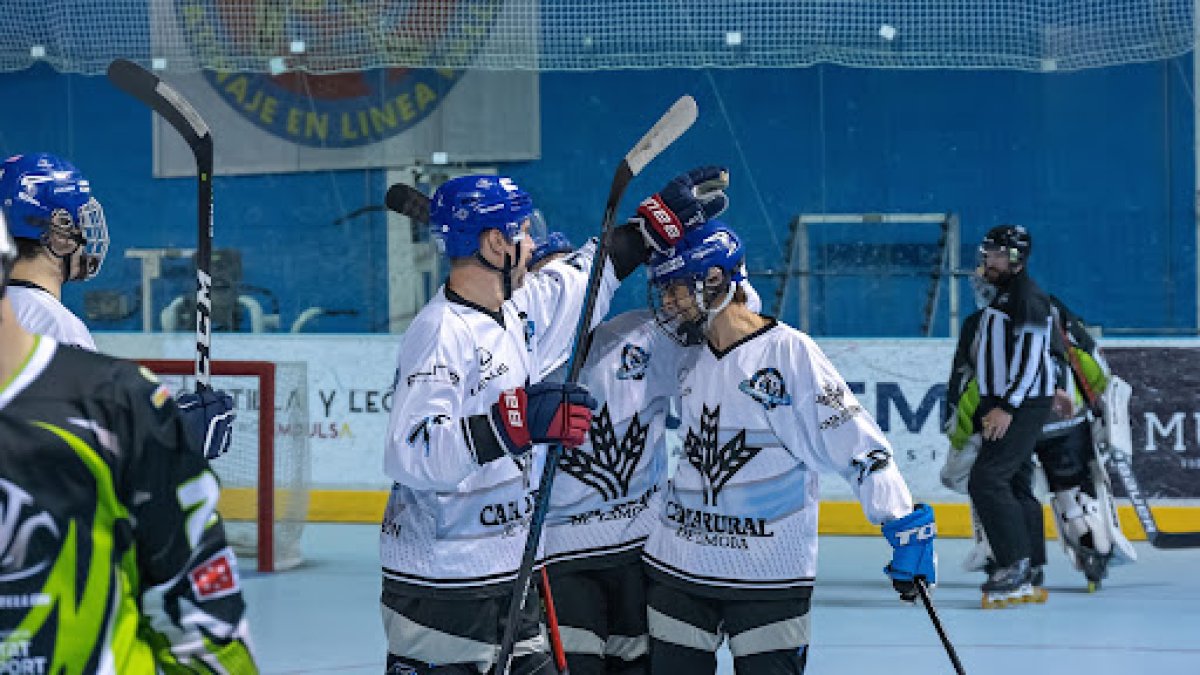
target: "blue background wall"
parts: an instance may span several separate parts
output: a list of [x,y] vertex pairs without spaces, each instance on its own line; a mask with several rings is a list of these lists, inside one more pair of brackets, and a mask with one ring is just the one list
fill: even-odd
[[[702,113],[695,127],[636,180],[627,196],[626,209],[680,170],[701,163],[726,163],[732,172],[730,223],[745,235],[752,272],[781,267],[789,219],[799,212],[955,211],[962,219],[964,265],[972,265],[974,243],[994,223],[1027,224],[1035,238],[1033,272],[1041,282],[1090,320],[1111,328],[1169,331],[1195,328],[1195,223],[1190,58],[1068,74],[998,72],[858,70],[827,66],[796,70],[647,71],[541,75],[542,160],[502,167],[530,191],[553,225],[579,241],[597,229],[612,173],[623,152],[679,94],[693,93]],[[242,249],[245,282],[269,288],[279,296],[285,327],[308,305],[357,310],[357,316],[323,319],[318,328],[333,331],[386,331],[387,313],[383,214],[369,214],[336,226],[332,221],[358,207],[382,202],[383,171],[375,170],[216,179],[217,246]],[[150,114],[97,77],[67,76],[39,67],[0,77],[0,153],[42,150],[65,154],[89,175],[108,215],[115,245],[99,279],[67,289],[66,303],[79,311],[84,289],[131,290],[139,283],[137,264],[123,258],[125,247],[189,246],[194,244],[194,182],[187,179],[152,179]],[[840,335],[914,335],[927,283],[918,277],[817,281],[813,333]],[[892,231],[871,235],[832,230],[816,243],[844,243],[855,239],[930,242],[931,230]],[[623,288],[618,308],[635,306],[645,297],[641,282]],[[771,308],[775,281],[760,277],[756,282]],[[136,329],[135,318],[95,325],[99,329]],[[183,276],[163,283],[185,291],[191,282]],[[783,318],[797,320],[792,306]]]

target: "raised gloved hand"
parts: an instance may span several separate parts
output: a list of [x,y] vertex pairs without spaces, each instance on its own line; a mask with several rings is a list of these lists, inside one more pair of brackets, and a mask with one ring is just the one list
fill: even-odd
[[915,580],[922,579],[929,588],[936,584],[936,554],[934,550],[934,541],[936,537],[936,526],[932,509],[927,504],[917,504],[911,514],[884,524],[881,531],[893,549],[892,561],[883,570],[892,580],[893,586],[904,601],[913,602],[917,596]]
[[707,166],[693,169],[672,179],[662,190],[641,202],[632,221],[636,223],[649,246],[661,253],[672,247],[684,236],[685,232],[698,226],[722,213],[728,207],[728,198],[724,191],[729,183],[728,169],[718,166]]
[[548,443],[560,443],[568,447],[577,447],[585,442],[592,415],[591,410],[597,407],[597,402],[582,385],[552,382],[542,382],[523,388],[518,388],[502,392],[497,403],[493,404],[491,412],[492,425],[497,437],[504,445],[509,454],[518,455],[525,453],[535,444]]
[[182,393],[176,399],[186,431],[193,447],[203,453],[206,459],[213,460],[228,451],[231,442],[233,425],[236,416],[233,410],[233,398],[226,392],[205,388],[199,391]]

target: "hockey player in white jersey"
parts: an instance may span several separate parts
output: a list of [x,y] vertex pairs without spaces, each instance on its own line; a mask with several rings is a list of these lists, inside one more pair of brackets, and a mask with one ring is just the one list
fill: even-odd
[[[509,178],[469,175],[448,181],[433,195],[430,226],[452,264],[448,281],[414,319],[401,343],[384,470],[394,481],[380,536],[384,583],[381,612],[388,641],[388,672],[419,673],[483,673],[492,669],[503,630],[502,621],[525,541],[545,443],[558,442],[574,448],[583,442],[595,402],[582,386],[539,381],[569,356],[586,288],[595,241],[533,274],[526,273],[532,247],[528,233],[532,199]],[[704,222],[704,209],[692,188],[720,169],[706,167],[680,177],[638,209],[654,208],[655,218],[640,217],[614,231],[599,291],[596,318],[600,318],[619,282],[647,259],[650,249],[667,249],[689,228]],[[515,674],[551,672],[546,640],[538,626],[538,602],[529,602],[517,635]]]
[[648,604],[652,673],[715,673],[715,651],[727,639],[737,673],[803,673],[809,642],[809,601],[816,572],[818,469],[836,472],[850,484],[870,521],[883,524],[883,533],[895,552],[885,571],[906,601],[916,597],[915,579],[936,583],[933,511],[926,505],[913,506],[910,493],[894,462],[888,441],[811,338],[776,320],[750,312],[737,289],[744,249],[734,231],[711,225],[688,234],[673,251],[650,260],[656,314],[670,333],[704,345],[681,381],[683,453],[645,547],[644,556],[650,580]]
[[[0,203],[19,251],[7,292],[19,322],[29,332],[50,337],[61,344],[96,352],[96,345],[85,324],[61,303],[62,287],[67,281],[87,281],[99,274],[109,246],[109,235],[103,208],[92,193],[90,182],[73,164],[52,154],[36,153],[10,157],[0,165]],[[211,460],[229,450],[235,416],[232,397],[222,391],[206,389],[199,392],[181,392],[176,400],[195,448]]]

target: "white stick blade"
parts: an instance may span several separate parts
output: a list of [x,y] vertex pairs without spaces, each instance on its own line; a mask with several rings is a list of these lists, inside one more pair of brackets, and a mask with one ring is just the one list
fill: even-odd
[[683,95],[672,106],[642,138],[626,156],[625,160],[632,174],[636,176],[647,164],[684,133],[697,120],[698,110],[695,99],[689,95]]

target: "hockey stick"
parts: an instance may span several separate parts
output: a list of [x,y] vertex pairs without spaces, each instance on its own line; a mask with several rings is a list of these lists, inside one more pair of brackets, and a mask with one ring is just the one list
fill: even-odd
[[957,675],[965,675],[965,671],[951,642],[946,634],[935,609],[923,578],[916,578],[915,583],[918,592],[947,654],[951,661]]
[[[619,202],[630,182],[653,159],[691,127],[698,115],[695,99],[685,94],[670,108],[626,155],[615,173],[603,216],[600,245],[595,250],[584,302],[576,329],[571,357],[565,382],[576,383],[586,357],[587,335],[590,331],[592,316],[602,278]],[[513,588],[497,664],[499,675],[508,675],[511,670],[518,620],[526,599],[544,523],[548,510],[552,485],[562,449],[560,444],[549,447],[540,481],[522,559]]]
[[190,147],[197,167],[198,201],[197,221],[198,237],[195,262],[197,278],[196,315],[196,347],[195,374],[197,391],[209,387],[211,372],[211,269],[213,222],[212,186],[213,160],[213,140],[208,126],[187,100],[153,73],[129,60],[117,59],[110,64],[107,71],[108,78],[117,87],[138,100],[165,119],[182,137]]
[[1200,548],[1200,532],[1165,532],[1158,529],[1155,518],[1148,503],[1140,489],[1130,463],[1123,452],[1115,448],[1111,448],[1108,457],[1109,462],[1124,485],[1128,497],[1151,545],[1156,548],[1169,549]]
[[[1158,529],[1155,517],[1139,486],[1130,461],[1123,449],[1106,438],[1102,443],[1108,446],[1107,461],[1122,482],[1150,544],[1156,548],[1169,549],[1200,548],[1200,532],[1164,532]],[[1100,403],[1100,398],[1092,388],[1085,375],[1078,357],[1072,350],[1069,336],[1064,326],[1056,322],[1061,336],[1065,343],[1069,364],[1082,391],[1086,404],[1093,415],[1111,425],[1115,422],[1105,418],[1104,408]],[[1118,415],[1126,415],[1128,411],[1120,406],[1109,406],[1117,409]],[[1129,419],[1118,420],[1123,429],[1129,427]]]
[[552,652],[559,675],[569,675],[569,671],[564,648],[561,638],[555,605],[546,569],[543,566],[539,578],[539,589],[544,605],[547,622],[547,627],[550,637]]
[[423,225],[428,223],[430,208],[430,198],[413,186],[401,183],[397,183],[389,187],[385,197],[385,204],[388,209],[414,220]]

